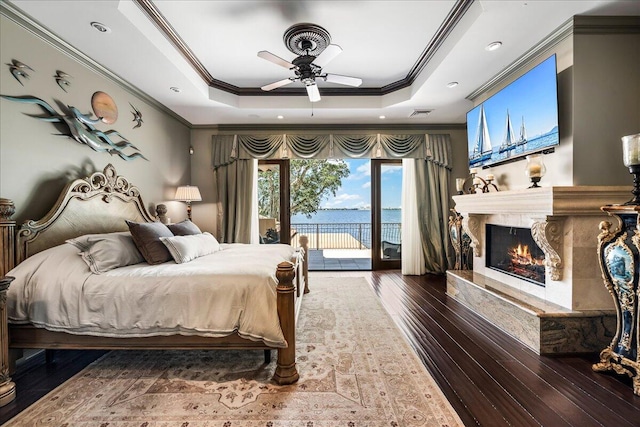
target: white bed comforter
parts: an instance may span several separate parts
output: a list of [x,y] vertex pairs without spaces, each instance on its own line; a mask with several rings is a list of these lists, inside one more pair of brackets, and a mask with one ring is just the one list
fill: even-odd
[[297,253],[289,245],[266,245],[222,244],[222,250],[184,264],[170,262],[153,266],[144,263],[115,269],[100,275],[92,274],[74,246],[65,244],[33,255],[7,274],[15,277],[8,291],[7,306],[9,321],[13,323],[28,323],[50,330],[76,334],[112,337],[138,337],[175,334],[220,337],[237,332],[240,336],[276,347],[287,347],[277,316],[275,271],[278,263],[293,260]]

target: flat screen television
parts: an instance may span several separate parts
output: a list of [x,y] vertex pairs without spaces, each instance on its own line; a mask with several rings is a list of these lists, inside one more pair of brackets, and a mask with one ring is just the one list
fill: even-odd
[[467,123],[469,168],[483,167],[521,157],[531,153],[543,151],[559,144],[558,123],[558,108],[556,56],[553,55],[467,113]]

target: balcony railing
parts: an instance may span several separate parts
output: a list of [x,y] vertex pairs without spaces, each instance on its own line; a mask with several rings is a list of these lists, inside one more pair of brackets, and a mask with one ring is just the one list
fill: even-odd
[[[318,250],[323,249],[371,249],[371,223],[292,223],[291,226],[293,236],[291,244],[295,246],[299,245],[298,238],[301,234],[309,237],[309,248]],[[401,223],[381,223],[381,240],[398,244],[400,243],[401,229]]]

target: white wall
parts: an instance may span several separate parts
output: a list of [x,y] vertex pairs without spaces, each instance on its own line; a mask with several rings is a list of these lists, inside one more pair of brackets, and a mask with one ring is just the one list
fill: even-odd
[[[47,102],[61,112],[59,104],[74,106],[84,113],[91,112],[91,95],[97,91],[104,91],[113,98],[118,108],[118,120],[112,125],[100,124],[95,127],[103,131],[115,129],[132,142],[148,160],[138,159],[127,162],[116,156],[97,152],[69,137],[56,135],[62,128],[26,115],[44,112],[37,106],[0,99],[0,197],[12,199],[16,205],[16,213],[13,218],[20,223],[27,219],[39,219],[50,209],[65,184],[71,179],[83,177],[112,163],[119,174],[125,176],[134,185],[138,186],[147,205],[165,202],[169,209],[169,216],[176,220],[186,217],[186,209],[183,203],[171,201],[177,185],[187,183],[190,177],[189,147],[190,131],[188,127],[173,117],[133,95],[122,86],[90,69],[2,15],[0,19],[0,94],[14,96],[35,96]],[[33,68],[23,86],[14,79],[7,66],[14,58]],[[66,94],[57,84],[53,77],[59,69],[72,76]],[[142,112],[144,124],[135,130],[130,103]]]

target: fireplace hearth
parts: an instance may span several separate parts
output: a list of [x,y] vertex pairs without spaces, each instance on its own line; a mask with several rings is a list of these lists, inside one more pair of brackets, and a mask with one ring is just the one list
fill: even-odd
[[486,246],[487,250],[486,263],[487,267],[528,281],[540,286],[545,286],[545,255],[541,248],[537,245],[532,236],[531,229],[519,227],[512,227],[486,224]]

